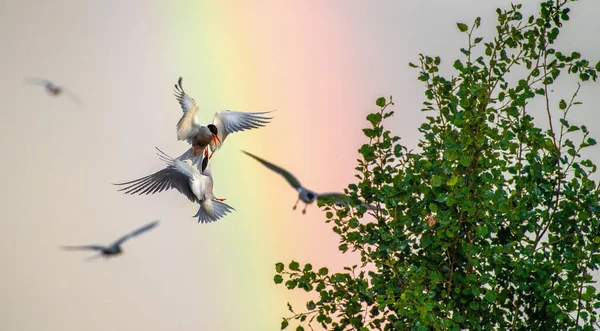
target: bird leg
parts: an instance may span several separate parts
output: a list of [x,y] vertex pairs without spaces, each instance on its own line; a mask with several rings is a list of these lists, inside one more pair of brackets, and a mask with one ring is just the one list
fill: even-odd
[[196,145],[193,145],[193,154],[195,157],[197,153],[197,149]]
[[226,198],[215,198],[213,199],[221,202],[222,202],[226,200]]
[[305,206],[302,212],[304,214],[306,214],[306,211],[308,204],[305,204]]
[[293,210],[296,210],[298,202],[300,201],[300,198],[298,198],[294,206],[293,205]]
[[[210,159],[211,159],[214,153],[214,150],[213,150],[210,155],[209,158]],[[207,153],[208,155],[208,152]]]

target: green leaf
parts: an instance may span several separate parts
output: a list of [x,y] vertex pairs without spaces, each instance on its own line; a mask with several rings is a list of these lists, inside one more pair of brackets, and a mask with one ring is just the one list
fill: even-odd
[[275,274],[274,279],[275,284],[281,284],[283,281],[283,277],[280,275],[276,275]]
[[386,104],[386,99],[383,97],[381,97],[376,100],[376,105],[380,107],[384,107]]
[[304,328],[301,326],[297,326],[296,331],[304,331]]
[[497,293],[496,292],[492,290],[488,290],[484,296],[485,300],[491,303],[495,302],[497,295]]
[[312,265],[309,263],[308,263],[304,266],[303,271],[303,272],[307,272],[312,270]]
[[457,25],[458,29],[462,32],[464,32],[468,30],[468,26],[466,24],[462,23],[457,23]]
[[559,103],[559,109],[563,110],[567,108],[567,104],[564,99],[561,99]]
[[436,204],[432,203],[430,203],[429,206],[430,211],[434,213],[436,213],[438,210],[438,208]]
[[300,270],[299,267],[299,263],[295,261],[292,261],[289,265],[289,269],[290,269],[294,271],[298,271]]
[[281,273],[284,269],[284,264],[280,262],[278,262],[277,264],[276,262],[275,268],[277,273]]
[[318,272],[319,274],[320,275],[324,276],[328,274],[328,268],[324,267],[323,267],[321,268],[320,268]]
[[466,167],[470,166],[471,162],[471,160],[470,156],[466,155],[462,155],[460,158],[460,164]]
[[448,186],[452,186],[456,185],[458,181],[458,177],[456,176],[454,176],[446,182],[447,187]]
[[287,328],[289,324],[289,322],[284,318],[281,323],[281,330],[283,330]]

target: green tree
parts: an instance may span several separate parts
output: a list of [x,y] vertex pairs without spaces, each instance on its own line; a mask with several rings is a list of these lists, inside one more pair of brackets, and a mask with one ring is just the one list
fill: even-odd
[[[600,63],[594,67],[577,52],[559,51],[555,46],[562,24],[569,19],[569,0],[552,0],[541,3],[539,15],[524,18],[519,4],[507,10],[498,9],[497,35],[489,41],[475,35],[481,21],[478,17],[471,25],[457,23],[458,30],[469,40],[460,58],[452,63],[456,74],[450,78],[439,75],[440,58],[420,55],[418,63],[409,65],[419,70],[418,78],[426,86],[424,108],[430,115],[418,130],[422,133],[418,152],[409,151],[383,124],[392,114],[392,99],[379,98],[376,103],[380,110],[367,116],[370,126],[362,131],[370,141],[359,149],[362,158],[356,167],[358,183],[349,185],[346,191],[352,206],[323,205],[327,218],[340,238],[339,250],[360,252],[360,263],[335,273],[296,262],[276,264],[275,283],[316,294],[298,313],[288,304],[291,314],[282,321],[282,330],[292,323],[298,331],[319,324],[329,330],[592,330],[597,326],[600,298],[590,272],[598,269],[600,238],[598,185],[590,178],[597,166],[581,155],[582,149],[596,144],[585,126],[569,123],[569,112],[579,104],[577,93],[582,82],[596,81]],[[572,96],[564,100],[553,97],[551,89],[559,76],[572,83]],[[545,126],[536,125],[530,111],[543,109]],[[362,204],[363,200],[377,208],[369,212]]]

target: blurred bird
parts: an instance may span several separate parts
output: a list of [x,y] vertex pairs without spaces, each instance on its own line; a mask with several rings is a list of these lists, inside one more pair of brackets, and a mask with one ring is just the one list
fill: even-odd
[[214,152],[219,149],[228,135],[232,133],[262,127],[271,121],[272,117],[266,117],[261,115],[272,112],[242,112],[225,110],[216,112],[213,119],[213,123],[206,126],[200,125],[199,112],[199,108],[195,100],[185,93],[182,86],[182,77],[179,77],[178,84],[175,85],[175,96],[182,108],[183,114],[177,125],[177,134],[178,140],[187,140],[194,148],[194,156],[200,149],[200,152],[209,145],[212,151],[209,157],[210,159]]
[[[291,186],[299,192],[298,198],[292,210],[295,210],[299,201],[301,200],[306,204],[302,212],[304,215],[306,212],[307,206],[316,200],[326,202],[331,200],[339,205],[349,205],[349,198],[345,195],[341,193],[323,193],[319,194],[303,187],[297,178],[289,172],[265,160],[246,151],[241,151],[264,165],[266,167],[284,177]],[[363,202],[362,204],[368,209],[374,209],[374,207]]]
[[68,250],[91,250],[100,251],[100,256],[107,257],[111,257],[116,256],[123,253],[123,249],[121,247],[122,244],[129,239],[141,234],[155,227],[160,221],[154,221],[122,237],[113,243],[108,246],[93,245],[81,246],[63,246],[63,249]]
[[[199,204],[199,211],[192,217],[197,217],[199,223],[207,223],[216,221],[235,209],[222,202],[226,199],[215,198],[213,191],[213,180],[208,157],[203,157],[203,155],[193,156],[193,152],[191,148],[175,160],[157,148],[159,157],[167,163],[167,167],[151,175],[128,182],[113,184],[126,187],[118,190],[126,194],[152,194],[174,188],[187,197],[191,201]],[[203,152],[206,156],[207,151]]]
[[58,96],[64,93],[68,97],[75,103],[78,105],[82,104],[79,98],[72,92],[64,87],[56,85],[56,84],[50,81],[45,79],[35,78],[28,78],[24,80],[24,84],[29,85],[35,85],[44,86],[46,90],[50,95],[54,96]]

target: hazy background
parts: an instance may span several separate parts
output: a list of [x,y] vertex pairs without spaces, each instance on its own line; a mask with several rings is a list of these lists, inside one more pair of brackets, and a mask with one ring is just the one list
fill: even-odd
[[[293,259],[336,270],[354,258],[337,252],[338,241],[316,206],[310,206],[306,215],[291,209],[297,195],[284,181],[238,151],[245,149],[293,171],[306,186],[318,191],[342,190],[352,181],[366,115],[373,110],[376,97],[394,95],[396,116],[385,123],[410,147],[415,147],[418,137],[416,128],[425,115],[420,110],[424,87],[416,80],[417,72],[406,65],[421,53],[440,56],[448,67],[466,40],[456,29],[455,21],[470,23],[478,16],[482,17],[481,37],[492,37],[497,6],[507,7],[510,1],[218,1],[3,1],[0,7],[0,122],[2,161],[0,202],[0,330],[277,330],[288,301],[303,306],[306,295],[273,284],[274,263]],[[154,154],[154,145],[176,157],[188,148],[185,143],[176,141],[175,125],[182,112],[171,91],[179,76],[183,76],[185,91],[197,100],[208,124],[216,110],[262,111],[276,109],[275,118],[266,128],[232,135],[213,159],[215,192],[237,210],[215,224],[198,224],[192,217],[198,208],[175,191],[151,196],[125,196],[109,183],[134,179],[161,169],[164,165]],[[560,47],[579,51],[592,62],[600,59],[596,14],[600,12],[599,1],[584,0],[573,6],[572,20],[562,31]],[[158,228],[126,243],[124,256],[108,261],[83,262],[91,253],[60,251],[58,245],[105,244],[154,219],[163,221]],[[586,124],[598,139],[600,130],[597,108],[600,101],[597,85],[585,84],[580,95],[585,104],[575,110],[573,124]],[[68,98],[50,98],[41,87],[22,85],[24,77],[45,77],[71,89],[84,101],[84,107],[77,107]],[[539,1],[527,1],[529,10],[535,9]]]

